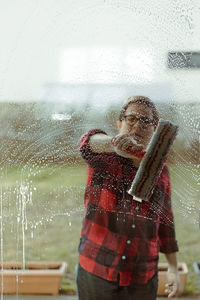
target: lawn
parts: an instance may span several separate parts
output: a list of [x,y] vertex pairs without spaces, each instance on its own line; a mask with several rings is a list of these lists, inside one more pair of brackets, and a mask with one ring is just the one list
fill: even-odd
[[[22,261],[37,260],[66,261],[68,264],[68,285],[70,282],[72,290],[75,286],[74,279],[74,272],[78,257],[77,249],[79,241],[82,219],[84,213],[83,198],[86,179],[86,170],[85,165],[70,165],[69,166],[59,165],[27,165],[15,167],[3,166],[1,168],[1,231],[2,240],[1,255],[4,261],[9,260],[18,260]],[[170,171],[172,186],[172,195],[177,235],[180,250],[178,255],[179,261],[184,261],[187,263],[189,270],[186,292],[195,294],[200,293],[200,288],[197,276],[194,272],[192,265],[194,261],[200,260],[199,247],[200,249],[200,233],[198,221],[199,205],[197,186],[197,180],[199,177],[199,168],[190,165],[186,166],[176,165],[170,166]],[[160,261],[165,261],[164,256],[160,254]]]

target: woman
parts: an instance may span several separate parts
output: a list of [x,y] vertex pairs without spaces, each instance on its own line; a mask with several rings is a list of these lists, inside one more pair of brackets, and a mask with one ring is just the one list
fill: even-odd
[[77,276],[77,286],[80,300],[102,300],[119,299],[152,300],[156,299],[157,289],[157,268],[159,251],[164,253],[169,264],[167,292],[169,297],[173,297],[178,290],[179,280],[176,253],[178,249],[175,233],[171,203],[171,193],[170,180],[167,166],[165,165],[149,202],[138,203],[127,193],[134,178],[141,160],[137,155],[129,154],[145,150],[155,130],[159,120],[158,113],[154,104],[149,98],[141,96],[129,97],[121,110],[117,124],[119,134],[114,139],[101,130],[93,129],[83,135],[80,141],[80,153],[88,165],[87,174],[87,183],[85,193],[85,202],[86,212],[84,217],[79,248],[79,262]]

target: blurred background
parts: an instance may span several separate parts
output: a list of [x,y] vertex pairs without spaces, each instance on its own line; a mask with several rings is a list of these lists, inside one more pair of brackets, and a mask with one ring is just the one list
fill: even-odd
[[[179,125],[179,133],[168,158],[168,162],[172,184],[172,199],[175,217],[177,236],[180,248],[179,260],[188,263],[189,274],[185,293],[200,293],[200,286],[192,267],[193,261],[200,261],[199,200],[199,126],[200,104],[200,6],[197,0],[166,1],[148,0],[72,0],[1,0],[0,5],[0,142],[0,168],[1,186],[0,195],[1,261],[16,260],[20,261],[41,260],[65,261],[69,264],[68,272],[73,275],[64,283],[66,288],[74,290],[74,270],[78,257],[77,250],[84,211],[83,200],[86,177],[86,167],[79,154],[77,144],[80,137],[87,130],[93,128],[101,128],[111,135],[117,134],[115,126],[120,108],[127,97],[134,95],[144,95],[150,97],[155,103],[162,118],[170,120]],[[165,261],[161,254],[160,260]]]

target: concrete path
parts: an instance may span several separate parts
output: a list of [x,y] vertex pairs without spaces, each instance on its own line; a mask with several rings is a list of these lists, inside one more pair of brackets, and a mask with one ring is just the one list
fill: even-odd
[[[78,297],[76,296],[38,296],[20,295],[6,296],[4,295],[3,297],[1,296],[0,300],[78,300]],[[198,297],[187,297],[171,298],[174,300],[200,300],[200,296],[196,296]],[[164,297],[160,297],[156,299],[159,300],[166,300],[169,298]]]

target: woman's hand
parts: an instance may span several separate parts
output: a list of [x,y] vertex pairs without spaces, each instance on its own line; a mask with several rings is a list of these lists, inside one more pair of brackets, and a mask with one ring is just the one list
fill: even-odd
[[120,134],[113,138],[112,138],[111,142],[114,147],[115,152],[120,155],[124,157],[131,158],[136,158],[140,160],[141,160],[145,153],[144,149],[144,146],[140,144],[136,144],[138,143],[128,134],[124,134],[122,135]]
[[168,293],[168,298],[171,298],[175,296],[176,295],[177,295],[180,284],[180,279],[179,275],[178,270],[172,270],[168,269],[167,275],[168,283],[166,284],[166,288],[165,292]]

